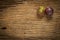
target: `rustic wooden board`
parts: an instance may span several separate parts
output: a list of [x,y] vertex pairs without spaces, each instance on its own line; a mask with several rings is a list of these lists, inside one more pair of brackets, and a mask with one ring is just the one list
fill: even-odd
[[[5,36],[2,36],[1,38],[8,38],[8,39],[5,40],[13,40],[13,39],[9,39],[9,37],[12,37],[13,38],[14,37],[15,40],[17,40],[17,39],[15,39],[15,36],[16,38],[23,38],[24,39],[24,38],[30,38],[31,37],[32,39],[34,39],[34,36],[36,40],[40,37],[40,38],[43,38],[43,40],[45,40],[46,37],[46,40],[52,40],[47,38],[55,38],[57,36],[57,37],[60,36],[60,34],[59,34],[60,32],[58,31],[59,30],[59,26],[60,26],[59,24],[60,24],[60,21],[59,21],[60,20],[60,14],[59,13],[60,13],[60,7],[58,2],[56,2],[55,1],[53,2],[53,1],[50,1],[48,0],[46,1],[46,0],[36,1],[36,0],[35,1],[24,1],[23,4],[16,4],[16,5],[12,5],[9,7],[5,9],[5,8],[3,12],[1,12],[3,15],[2,15],[0,20],[2,21],[0,23],[1,23],[1,27],[0,28],[2,28],[2,27],[6,27],[7,29],[4,30],[0,29],[2,35],[5,35]],[[51,20],[47,20],[46,16],[43,17],[41,20],[40,18],[39,19],[37,14],[37,10],[39,8],[39,6],[41,6],[41,5],[44,6],[44,7],[51,6],[54,9],[54,15],[53,15],[53,18]],[[8,36],[10,36],[8,37]],[[6,5],[5,5],[6,6]],[[6,34],[6,35],[5,35]],[[33,37],[33,38],[32,37]],[[36,39],[37,38],[37,39]],[[1,39],[2,40],[2,39]],[[29,39],[28,40],[29,40]],[[40,40],[40,39],[39,40]]]

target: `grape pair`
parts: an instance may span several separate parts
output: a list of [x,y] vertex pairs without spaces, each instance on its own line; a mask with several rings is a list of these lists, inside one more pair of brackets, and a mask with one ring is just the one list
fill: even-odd
[[40,6],[38,11],[38,15],[41,17],[45,16],[44,15],[48,16],[52,16],[54,11],[52,7],[48,7]]

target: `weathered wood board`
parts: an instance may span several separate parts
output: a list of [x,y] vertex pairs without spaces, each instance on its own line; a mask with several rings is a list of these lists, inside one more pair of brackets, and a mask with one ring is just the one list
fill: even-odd
[[[40,38],[47,38],[42,40],[51,40],[51,39],[48,39],[48,38],[55,38],[56,36],[58,37],[58,36],[60,36],[60,34],[59,34],[60,32],[58,31],[59,30],[59,26],[60,26],[59,24],[60,24],[60,21],[59,20],[60,20],[60,14],[59,14],[60,13],[60,5],[59,5],[59,2],[56,2],[55,1],[54,2],[49,0],[40,0],[40,1],[36,1],[36,0],[33,1],[24,1],[23,4],[14,4],[14,5],[12,5],[7,8],[3,10],[3,12],[1,12],[3,15],[2,15],[0,20],[1,22],[0,23],[1,23],[1,27],[0,28],[2,28],[2,27],[6,27],[7,29],[4,30],[0,29],[2,35],[5,35],[4,37],[2,36],[2,38],[8,38],[8,39],[5,40],[13,40],[13,39],[10,39],[8,38],[9,35],[10,37],[23,38],[24,39],[24,38],[30,38],[31,37],[32,38],[33,37],[34,38],[35,37],[35,38],[39,38],[40,37]],[[43,17],[41,20],[40,18],[39,19],[37,14],[37,9],[39,8],[39,6],[41,6],[41,5],[44,6],[44,7],[51,6],[54,9],[54,13],[53,16],[51,20],[47,20],[46,16]],[[6,35],[8,36],[6,37]],[[5,6],[7,6],[5,5]],[[5,35],[6,34],[6,35]],[[2,40],[2,39],[1,39]],[[34,39],[35,40],[35,39]],[[36,40],[37,40],[37,39]],[[40,39],[39,40],[40,40]]]

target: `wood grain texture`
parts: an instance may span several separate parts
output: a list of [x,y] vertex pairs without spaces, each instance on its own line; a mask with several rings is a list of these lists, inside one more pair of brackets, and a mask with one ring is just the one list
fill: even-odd
[[[60,10],[59,11],[60,7],[57,2],[54,2],[49,0],[47,0],[48,1],[44,0],[43,1],[41,0],[41,1],[37,1],[35,0],[35,1],[26,1],[23,4],[17,4],[13,6],[13,5],[5,9],[5,10],[2,12],[3,16],[1,16],[2,19],[0,19],[2,22],[1,25],[4,26],[8,28],[6,30],[3,30],[1,31],[4,35],[6,34],[7,35],[12,37],[17,37],[17,38],[30,38],[30,37],[38,37],[39,38],[40,37],[40,38],[53,38],[59,35],[60,36],[59,32],[60,33],[58,30],[59,27],[60,21],[59,21],[60,20],[60,14],[59,13],[60,13]],[[45,7],[50,6],[54,9],[54,15],[53,15],[53,18],[51,20],[47,20],[46,16],[43,17],[41,20],[40,18],[39,19],[37,14],[37,10],[39,8],[39,6],[41,6],[41,5]],[[4,34],[4,32],[6,33]],[[46,40],[48,40],[48,39],[46,39]],[[45,40],[45,39],[42,39]],[[9,38],[7,37],[7,38]],[[36,40],[38,40],[36,39]],[[3,31],[3,32],[2,31]],[[50,39],[49,40],[50,40]]]

